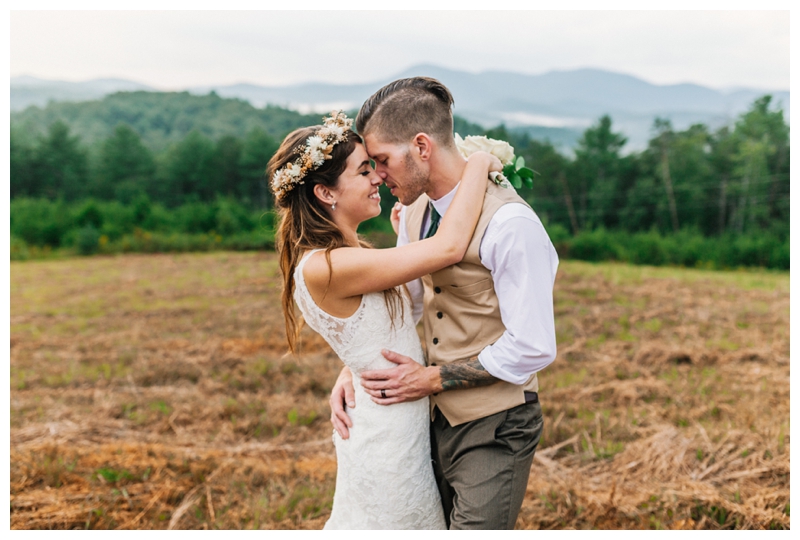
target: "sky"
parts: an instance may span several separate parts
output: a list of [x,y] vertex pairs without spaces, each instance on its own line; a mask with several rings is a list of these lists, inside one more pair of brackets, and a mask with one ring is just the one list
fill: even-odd
[[[31,75],[43,78],[76,81],[109,77],[129,79],[165,90],[246,82],[264,85],[283,85],[306,82],[367,83],[384,80],[412,66],[423,63],[472,72],[499,70],[531,74],[590,67],[630,74],[656,84],[695,83],[716,88],[746,87],[767,90],[789,90],[789,11],[360,11],[40,11],[10,11],[10,76]],[[144,1],[136,5],[148,6],[155,3]]]

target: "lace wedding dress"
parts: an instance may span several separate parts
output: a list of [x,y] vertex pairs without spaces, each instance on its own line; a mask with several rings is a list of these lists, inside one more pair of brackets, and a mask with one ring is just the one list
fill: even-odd
[[333,430],[338,466],[332,513],[324,529],[446,529],[440,498],[432,470],[429,431],[429,398],[386,406],[375,404],[360,384],[359,374],[364,370],[390,368],[396,365],[384,358],[380,351],[385,348],[410,357],[424,365],[422,348],[413,321],[410,303],[405,297],[404,319],[395,321],[394,328],[382,293],[363,294],[360,306],[352,316],[343,319],[329,315],[316,305],[305,284],[303,266],[314,250],[306,253],[295,269],[295,299],[308,325],[323,337],[352,372],[355,391],[356,408],[346,409],[353,423],[348,440],[343,439]]

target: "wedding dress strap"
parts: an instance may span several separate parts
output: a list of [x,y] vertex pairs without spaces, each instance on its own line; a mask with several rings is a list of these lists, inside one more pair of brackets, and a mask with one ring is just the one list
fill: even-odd
[[353,314],[347,317],[337,317],[328,313],[316,304],[307,286],[303,272],[304,266],[310,256],[319,251],[324,251],[324,248],[318,248],[309,251],[302,257],[295,270],[295,281],[301,299],[306,301],[308,307],[313,306],[312,310],[316,311],[318,316],[343,323],[353,323],[358,321],[363,313],[367,298],[366,294],[362,295],[362,299],[358,308]]
[[353,338],[360,326],[367,309],[367,300],[370,295],[364,294],[356,311],[349,317],[341,318],[329,314],[317,305],[309,291],[303,274],[303,267],[310,256],[317,251],[321,251],[325,249],[314,249],[305,254],[295,268],[295,279],[296,287],[293,295],[308,325],[325,338],[334,350],[343,359],[353,344]]
[[310,256],[319,251],[324,251],[324,248],[317,248],[308,251],[303,255],[298,263],[296,268],[302,277],[303,267]]

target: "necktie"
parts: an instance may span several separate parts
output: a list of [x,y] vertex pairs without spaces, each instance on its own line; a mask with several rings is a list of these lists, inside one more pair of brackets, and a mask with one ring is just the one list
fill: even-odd
[[436,210],[434,206],[429,202],[430,214],[430,225],[428,231],[425,236],[425,238],[429,238],[435,234],[438,229],[439,224],[441,216]]

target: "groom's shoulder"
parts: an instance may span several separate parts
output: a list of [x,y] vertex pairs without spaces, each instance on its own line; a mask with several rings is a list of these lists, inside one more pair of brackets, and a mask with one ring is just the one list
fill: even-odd
[[518,203],[529,206],[527,202],[512,188],[502,187],[492,182],[487,184],[487,198],[494,199],[501,205],[509,203]]
[[427,195],[422,194],[418,199],[407,206],[404,206],[403,210],[404,214],[404,222],[410,238],[416,239],[419,234],[412,234],[412,230],[417,230],[421,227],[429,199]]
[[409,205],[405,207],[407,220],[409,219],[413,220],[417,218],[421,219],[424,215],[424,212],[427,207],[428,203],[430,199],[427,195],[423,193],[413,202]]
[[430,199],[427,194],[423,193],[413,202],[406,207],[410,209],[412,208],[426,207]]

